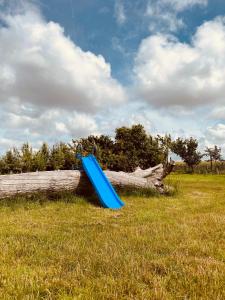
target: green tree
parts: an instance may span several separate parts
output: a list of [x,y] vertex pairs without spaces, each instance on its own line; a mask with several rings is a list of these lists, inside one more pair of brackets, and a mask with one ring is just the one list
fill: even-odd
[[157,139],[158,139],[161,150],[163,152],[164,156],[163,161],[164,165],[168,165],[169,161],[169,153],[171,149],[172,145],[172,139],[170,134],[167,134],[164,136],[157,135]]
[[116,128],[116,132],[113,155],[114,153],[114,162],[113,169],[118,171],[121,170],[127,172],[135,171],[133,170],[139,166],[144,169],[159,163],[163,158],[163,154],[161,150],[159,145],[159,141],[155,138],[147,134],[143,126],[139,124],[137,125],[133,125],[131,128],[127,127]]
[[160,148],[158,139],[148,135],[145,130],[143,126],[139,124],[140,125],[135,125],[130,128],[126,127],[117,128],[115,138],[114,140],[108,136],[104,135],[98,136],[90,136],[87,138],[83,138],[79,140],[73,140],[73,148],[75,152],[77,144],[82,145],[83,155],[87,155],[88,153],[92,153],[93,145],[97,145],[97,153],[96,155],[101,165],[104,169],[108,169],[117,171],[121,171],[132,172],[138,165],[142,168],[147,168],[158,163],[162,161],[163,157],[163,153]]
[[213,160],[215,163],[215,165],[217,161],[221,161],[222,160],[221,149],[220,147],[219,149],[219,147],[215,145],[214,148],[206,147],[205,151],[205,155],[209,157],[210,163],[211,172],[213,172]]
[[33,152],[32,148],[28,143],[24,143],[21,148],[21,158],[22,172],[30,172],[34,169],[32,169],[33,165]]
[[61,148],[60,144],[57,144],[53,146],[50,152],[50,169],[53,170],[58,170],[63,169],[64,163],[65,157],[64,159],[64,154]]
[[20,154],[17,148],[14,147],[13,149],[7,151],[5,155],[2,157],[1,162],[1,170],[2,174],[14,173],[18,173],[22,171],[22,167],[21,158]]
[[50,168],[50,164],[49,159],[50,155],[49,151],[50,151],[48,146],[47,143],[43,143],[41,147],[33,156],[33,171],[42,171],[49,170]]
[[2,158],[0,158],[0,174],[4,174],[4,162]]
[[182,160],[186,163],[189,168],[189,169],[193,174],[194,168],[194,166],[198,165],[201,161],[201,158],[205,155],[197,151],[198,145],[198,141],[195,139],[191,137],[192,138],[186,139],[179,138],[174,141],[171,146],[171,150],[176,154],[181,157]]
[[110,137],[105,135],[95,136],[91,135],[86,138],[82,138],[78,140],[73,140],[73,150],[75,154],[77,145],[81,145],[82,147],[83,153],[81,154],[85,155],[93,153],[95,147],[97,151],[95,154],[101,165],[104,169],[110,169],[112,165],[112,159],[114,147],[114,143]]
[[71,169],[73,169],[76,163],[75,153],[73,149],[70,146],[70,145],[64,143],[60,143],[59,146],[60,150],[63,154],[64,158],[64,162],[62,168],[62,169],[66,170]]

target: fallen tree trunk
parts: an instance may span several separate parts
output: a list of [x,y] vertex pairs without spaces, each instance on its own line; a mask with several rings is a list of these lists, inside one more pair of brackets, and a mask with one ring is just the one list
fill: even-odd
[[[61,170],[59,171],[45,171],[28,173],[5,175],[0,175],[0,198],[11,197],[20,194],[28,194],[36,192],[45,192],[72,191],[79,194],[88,194],[94,191],[86,175],[83,171],[73,170]],[[163,179],[171,172],[174,164],[172,163],[165,168],[160,164],[152,168],[145,170],[138,168],[132,173],[110,171],[106,170],[105,173],[114,187],[119,188],[151,188],[163,193],[165,190],[163,183]]]

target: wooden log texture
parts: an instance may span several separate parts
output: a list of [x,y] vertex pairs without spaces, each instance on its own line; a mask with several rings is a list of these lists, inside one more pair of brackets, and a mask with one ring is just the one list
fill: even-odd
[[[19,194],[28,194],[36,192],[47,192],[70,191],[80,194],[88,194],[94,191],[86,175],[83,171],[73,170],[60,170],[58,171],[46,171],[27,173],[4,175],[0,175],[0,198],[10,197]],[[169,173],[167,172],[161,163],[160,165],[144,170],[138,168],[132,173],[110,171],[106,170],[105,173],[114,187],[119,188],[133,187],[134,188],[150,188],[155,189],[162,193],[164,192],[163,178]]]

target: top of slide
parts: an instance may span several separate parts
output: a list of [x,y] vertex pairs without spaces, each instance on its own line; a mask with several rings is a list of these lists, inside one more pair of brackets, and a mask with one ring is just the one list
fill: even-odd
[[121,208],[124,204],[119,197],[115,191],[113,187],[102,170],[96,159],[93,155],[89,155],[89,156],[81,158],[83,167],[85,171],[96,191],[100,200],[102,205],[106,208],[117,209]]

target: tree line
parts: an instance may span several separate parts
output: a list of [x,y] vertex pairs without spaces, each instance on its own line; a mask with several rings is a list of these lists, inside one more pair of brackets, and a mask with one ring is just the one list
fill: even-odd
[[206,148],[204,153],[198,152],[198,141],[193,138],[178,138],[173,141],[170,135],[160,136],[161,135],[154,136],[147,134],[143,126],[139,124],[131,127],[123,127],[115,129],[115,137],[112,138],[106,135],[94,136],[92,135],[88,137],[74,140],[70,143],[66,143],[60,142],[50,147],[47,143],[43,143],[39,150],[34,151],[29,143],[24,143],[20,149],[15,147],[7,151],[0,159],[0,173],[4,174],[52,170],[77,169],[81,167],[80,162],[76,155],[79,149],[80,154],[86,155],[94,151],[103,169],[108,169],[116,171],[132,172],[139,166],[144,169],[161,163],[168,164],[169,160],[169,153],[172,152],[179,156],[185,162],[188,167],[189,172],[193,172],[195,166],[199,164],[204,157],[208,157],[208,159],[211,163],[211,168],[213,168],[213,163],[222,159],[221,154],[221,149],[215,145],[214,148]]

